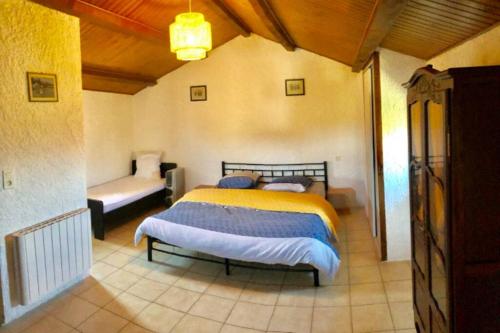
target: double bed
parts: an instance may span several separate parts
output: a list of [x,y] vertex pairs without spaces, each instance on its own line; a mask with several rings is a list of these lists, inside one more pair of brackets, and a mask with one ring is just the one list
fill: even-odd
[[215,256],[222,260],[187,256],[196,259],[220,263],[226,265],[226,274],[230,274],[230,266],[251,267],[246,263],[277,264],[285,267],[268,267],[268,269],[281,269],[313,273],[314,285],[319,286],[319,270],[331,277],[335,274],[340,263],[339,255],[333,244],[335,237],[335,228],[338,218],[333,208],[324,198],[328,182],[326,162],[301,164],[264,164],[228,163],[222,162],[223,176],[239,171],[252,171],[261,174],[260,183],[270,183],[273,178],[289,176],[306,176],[314,180],[307,193],[278,192],[259,189],[224,189],[214,188],[196,189],[188,193],[171,208],[144,220],[137,229],[135,237],[136,244],[146,235],[148,248],[148,260],[152,261],[153,251],[186,256],[154,246],[158,243],[167,244]]

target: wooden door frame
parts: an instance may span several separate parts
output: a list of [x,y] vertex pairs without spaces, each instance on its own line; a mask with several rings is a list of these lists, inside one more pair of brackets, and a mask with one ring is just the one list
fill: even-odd
[[370,148],[373,149],[374,161],[370,161],[371,168],[370,173],[373,177],[374,181],[374,194],[376,191],[377,199],[373,204],[376,205],[375,210],[378,223],[378,234],[380,238],[380,246],[379,251],[381,260],[386,260],[387,256],[386,219],[385,208],[383,158],[383,142],[382,123],[381,100],[380,65],[379,52],[374,52],[370,59],[363,68],[363,75],[368,68],[372,67],[372,88],[373,98],[372,102],[373,108],[371,114],[370,123],[372,127],[372,137],[375,140]]

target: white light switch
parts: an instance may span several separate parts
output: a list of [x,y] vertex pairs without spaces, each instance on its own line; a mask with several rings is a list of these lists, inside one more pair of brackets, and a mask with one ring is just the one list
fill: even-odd
[[341,161],[341,156],[339,155],[338,154],[335,158],[336,161]]
[[5,190],[12,189],[14,186],[14,179],[12,171],[3,171],[3,187]]

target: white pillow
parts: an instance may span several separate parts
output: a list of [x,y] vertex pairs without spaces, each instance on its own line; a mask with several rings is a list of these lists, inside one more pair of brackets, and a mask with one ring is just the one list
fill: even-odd
[[306,188],[302,184],[294,183],[270,183],[265,185],[262,189],[264,190],[275,191],[283,191],[294,192],[298,192],[303,193],[301,192],[306,192]]
[[160,155],[156,154],[144,154],[137,157],[136,163],[137,169],[135,175],[135,177],[151,179],[161,179],[160,172]]

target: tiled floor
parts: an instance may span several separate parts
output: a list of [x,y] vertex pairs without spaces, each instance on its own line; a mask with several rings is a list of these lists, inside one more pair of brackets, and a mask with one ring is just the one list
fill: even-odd
[[106,241],[94,241],[94,263],[91,276],[67,292],[13,323],[0,328],[0,332],[18,333],[113,332],[135,333],[146,332],[218,332],[225,333],[292,332],[334,333],[339,332],[414,332],[411,299],[410,267],[408,262],[379,263],[375,255],[375,248],[361,210],[348,214],[342,214],[338,231],[340,242],[338,246],[342,259],[341,267],[333,282],[321,277],[322,287],[313,288],[311,276],[299,273],[270,272],[235,268],[230,276],[224,275],[223,266],[172,256],[155,254],[156,263],[147,263],[144,240],[137,249],[131,242],[135,228],[142,219],[138,219],[114,229],[107,234]]

